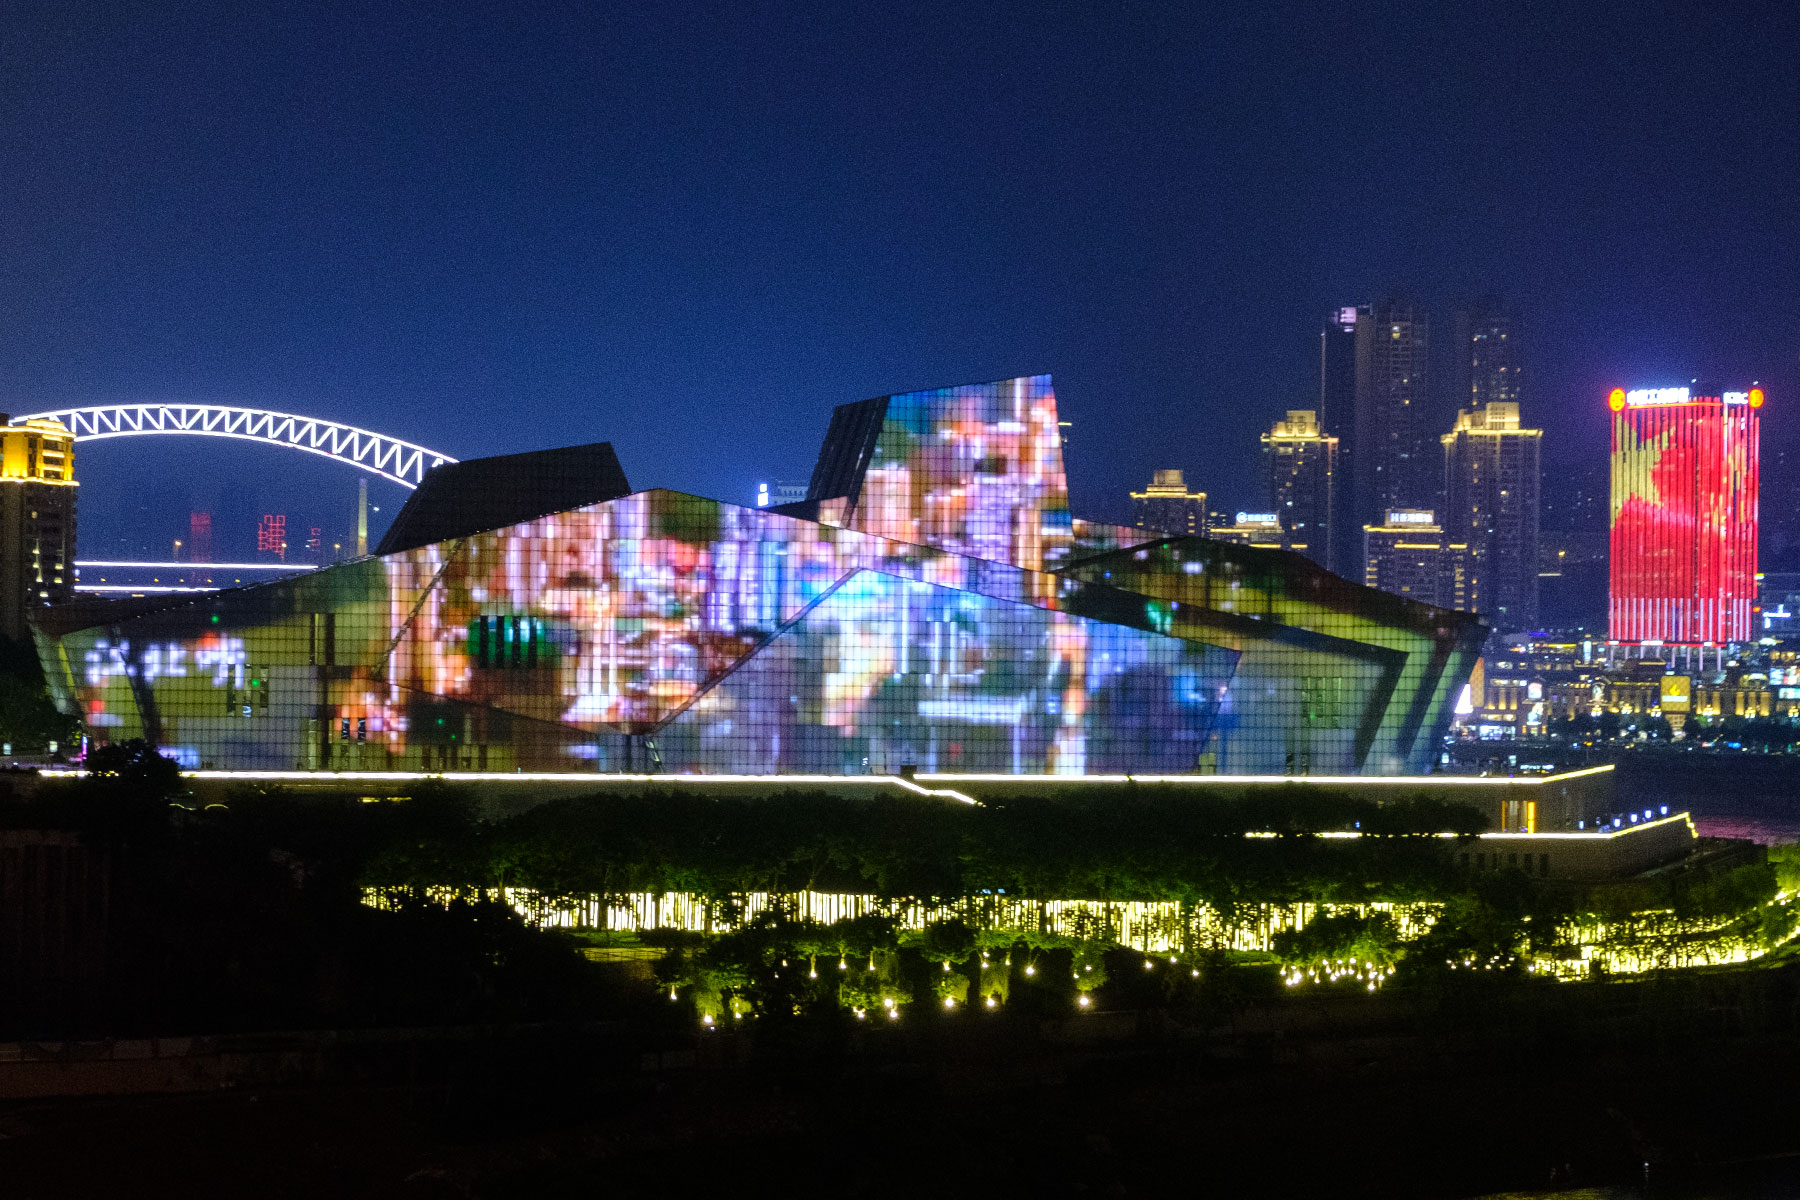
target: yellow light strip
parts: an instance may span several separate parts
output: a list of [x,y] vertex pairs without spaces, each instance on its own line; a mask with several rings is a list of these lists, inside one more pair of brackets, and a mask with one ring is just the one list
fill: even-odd
[[966,804],[979,806],[979,802],[963,793],[948,789],[934,790],[925,788],[912,781],[896,775],[893,780],[909,790],[925,796],[951,798]]
[[[1691,835],[1698,838],[1688,812],[1682,812],[1663,818],[1619,827],[1573,832],[1543,832],[1529,833],[1507,832],[1482,833],[1474,836],[1482,840],[1503,840],[1533,842],[1549,840],[1594,840],[1614,838],[1679,821],[1687,822]],[[1352,839],[1378,835],[1366,835],[1360,830],[1345,831],[1322,831],[1308,836],[1332,839]],[[1244,836],[1250,838],[1272,838],[1282,836],[1272,831],[1249,831]],[[1452,832],[1439,832],[1425,835],[1441,839],[1456,839],[1466,836]],[[1403,834],[1398,836],[1420,836]]]
[[1565,773],[1539,776],[1487,777],[1438,775],[1426,776],[1385,776],[1189,775],[1041,775],[918,773],[914,779],[948,782],[996,782],[1007,781],[1072,785],[1098,783],[1138,783],[1163,784],[1176,783],[1205,786],[1226,786],[1281,783],[1308,786],[1403,786],[1407,785],[1452,786],[1538,786],[1611,772],[1614,768],[1612,763]]
[[1679,821],[1687,823],[1691,836],[1698,837],[1689,813],[1684,811],[1654,820],[1593,831],[1521,833],[1487,833],[1479,835],[1483,840],[1523,840],[1615,838]]

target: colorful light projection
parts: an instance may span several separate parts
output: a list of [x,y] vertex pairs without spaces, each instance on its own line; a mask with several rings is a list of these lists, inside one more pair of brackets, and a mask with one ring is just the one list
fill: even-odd
[[[461,540],[428,546],[258,589],[263,614],[220,637],[201,602],[141,619],[125,637],[98,629],[64,639],[84,665],[75,687],[90,725],[115,737],[150,736],[192,765],[228,762],[252,768],[644,769],[707,773],[989,770],[1036,772],[1193,769],[1238,659],[1236,651],[1168,634],[1166,607],[1140,597],[775,514],[667,492],[647,492]],[[1104,620],[1065,611],[1072,597],[1108,610]]]
[[984,560],[1038,570],[1067,556],[1073,535],[1056,400],[1050,376],[1037,376],[889,396],[853,509],[845,525],[897,541],[930,546]]
[[1328,575],[1300,558],[1071,520],[1056,405],[1048,376],[859,401],[835,412],[806,503],[783,511],[746,508],[664,491],[643,492],[263,585],[180,601],[39,639],[40,653],[64,711],[80,711],[96,739],[148,738],[190,766],[255,771],[847,773],[919,770],[1048,773],[1384,774],[1425,769],[1482,637],[1478,620],[1383,596]]

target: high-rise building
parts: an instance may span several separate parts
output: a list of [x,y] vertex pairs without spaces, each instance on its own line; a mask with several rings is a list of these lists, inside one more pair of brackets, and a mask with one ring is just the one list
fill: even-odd
[[1285,420],[1277,421],[1269,432],[1261,435],[1268,501],[1282,527],[1284,547],[1302,554],[1328,569],[1334,569],[1335,560],[1331,550],[1338,439],[1324,432],[1317,411],[1290,409]]
[[1479,409],[1459,413],[1453,431],[1442,436],[1445,504],[1440,522],[1449,540],[1468,544],[1465,606],[1485,616],[1496,630],[1525,630],[1537,623],[1539,556],[1539,506],[1542,430],[1521,428],[1517,402],[1491,400]]
[[1130,492],[1134,527],[1138,528],[1183,535],[1205,536],[1208,530],[1207,495],[1203,492],[1189,492],[1186,487],[1183,472],[1178,469],[1155,470],[1152,482],[1144,492]]
[[210,512],[190,512],[189,538],[186,547],[188,561],[199,563],[210,563],[213,559],[212,532],[212,518]]
[[1333,543],[1330,555],[1338,570],[1353,574],[1353,565],[1360,561],[1362,550],[1361,524],[1369,517],[1359,511],[1352,511],[1358,495],[1356,484],[1358,457],[1355,446],[1357,381],[1356,332],[1359,320],[1369,317],[1369,306],[1336,307],[1327,315],[1321,334],[1319,416],[1320,427],[1338,439],[1334,483]]
[[1263,549],[1284,549],[1284,533],[1276,512],[1257,513],[1237,512],[1232,523],[1215,523],[1206,535],[1212,540]]
[[1441,607],[1465,610],[1467,606],[1467,544],[1446,536],[1432,509],[1393,509],[1384,514],[1383,522],[1364,526],[1364,583],[1371,588]]
[[1611,390],[1607,402],[1612,411],[1609,630],[1613,641],[1716,645],[1757,637],[1753,622],[1758,561],[1758,442],[1762,387],[1707,393],[1685,387]]
[[74,469],[74,434],[57,420],[33,419],[14,426],[0,413],[0,632],[15,639],[28,636],[27,615],[31,610],[70,598],[75,586],[77,484]]
[[1519,403],[1522,398],[1522,374],[1521,347],[1514,313],[1499,300],[1491,297],[1456,313],[1456,404],[1479,409],[1490,403]]
[[1434,433],[1429,411],[1429,320],[1405,301],[1392,300],[1372,307],[1357,323],[1355,429],[1353,444],[1355,489],[1354,520],[1376,523],[1388,510],[1436,508],[1440,478],[1437,449],[1431,442]]

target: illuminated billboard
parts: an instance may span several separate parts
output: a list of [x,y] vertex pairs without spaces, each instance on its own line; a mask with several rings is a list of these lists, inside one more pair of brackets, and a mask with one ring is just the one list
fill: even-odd
[[1612,413],[1610,537],[1610,635],[1615,641],[1718,645],[1753,637],[1753,609],[1756,601],[1759,413],[1765,394],[1759,386],[1741,391],[1705,394],[1685,388],[1613,389],[1607,400]]

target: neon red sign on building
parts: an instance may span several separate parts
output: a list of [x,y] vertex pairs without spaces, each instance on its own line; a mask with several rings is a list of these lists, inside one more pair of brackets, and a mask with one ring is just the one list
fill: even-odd
[[272,552],[283,558],[286,545],[286,516],[282,514],[263,514],[257,529],[257,548],[259,552]]
[[1702,396],[1682,387],[1626,391],[1614,388],[1607,400],[1612,411],[1609,635],[1614,641],[1713,644],[1751,640],[1756,596],[1758,517],[1758,427],[1762,388]]

